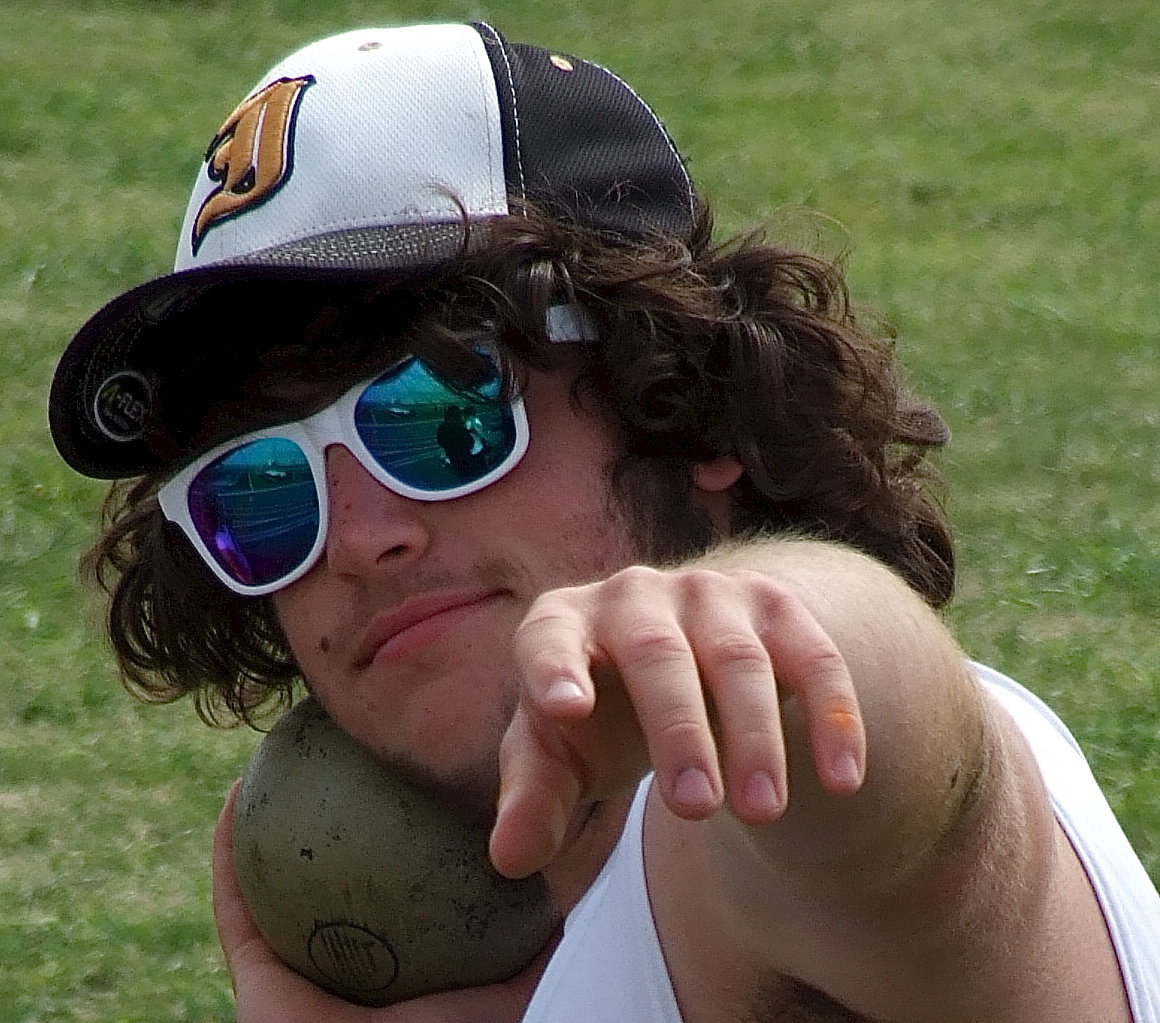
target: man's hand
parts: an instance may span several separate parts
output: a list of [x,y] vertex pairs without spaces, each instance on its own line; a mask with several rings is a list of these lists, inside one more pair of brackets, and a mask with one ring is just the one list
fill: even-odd
[[534,603],[515,636],[515,659],[522,676],[521,703],[500,749],[501,796],[490,848],[494,864],[505,874],[521,877],[545,866],[559,853],[567,826],[581,802],[624,789],[652,765],[664,804],[679,817],[695,821],[712,815],[725,803],[738,819],[753,826],[771,823],[783,814],[790,798],[782,720],[782,701],[795,700],[807,727],[813,766],[822,788],[836,796],[858,791],[865,773],[865,736],[860,708],[849,671],[836,646],[793,591],[764,574],[740,569],[723,572],[700,567],[665,571],[635,566],[594,584],[548,592]]
[[428,996],[384,1008],[362,1008],[329,994],[283,964],[263,939],[244,902],[233,867],[231,832],[232,817],[237,788],[236,783],[216,824],[213,855],[214,879],[213,904],[218,933],[233,982],[239,1023],[516,1023],[522,1016],[539,975],[540,962],[509,981],[500,984]]

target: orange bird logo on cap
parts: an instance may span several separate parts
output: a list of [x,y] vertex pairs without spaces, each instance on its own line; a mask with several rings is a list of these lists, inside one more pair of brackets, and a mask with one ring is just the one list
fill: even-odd
[[196,253],[208,230],[221,221],[238,215],[268,199],[288,180],[292,169],[292,152],[294,128],[300,101],[305,89],[316,80],[309,75],[276,80],[242,102],[227,119],[211,141],[205,156],[206,170],[210,179],[221,183],[204,200],[194,221],[192,232],[192,249]]

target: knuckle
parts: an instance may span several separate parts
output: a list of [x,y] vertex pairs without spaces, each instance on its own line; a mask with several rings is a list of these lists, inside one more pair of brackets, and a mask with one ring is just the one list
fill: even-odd
[[743,613],[762,619],[781,619],[796,612],[801,603],[784,584],[764,573],[749,569],[736,569],[726,572],[705,568],[696,568],[682,573],[680,580],[682,596],[689,601],[705,606],[733,606]]
[[854,732],[862,727],[861,709],[857,701],[849,696],[843,694],[831,697],[825,701],[823,711],[824,720],[830,727],[841,732]]
[[784,741],[782,731],[771,728],[740,729],[730,735],[727,745],[727,754],[728,762],[733,765],[743,764],[752,768],[761,765],[771,764],[777,768],[784,763]]
[[620,570],[613,578],[632,584],[639,583],[651,584],[662,578],[662,572],[650,566],[637,564],[628,566]]
[[662,586],[664,578],[663,573],[651,567],[642,565],[633,565],[620,570],[603,582],[602,586],[613,600],[624,601],[642,600]]
[[728,582],[729,577],[720,571],[703,567],[688,568],[679,574],[679,580],[681,585],[695,594],[704,594],[717,591]]
[[702,641],[701,648],[698,653],[701,658],[716,665],[757,671],[769,669],[770,660],[765,647],[757,635],[751,632],[734,631],[716,634]]
[[682,632],[675,625],[663,622],[647,621],[630,627],[626,633],[625,646],[635,655],[650,663],[666,663],[689,657],[689,647]]
[[584,618],[582,612],[564,591],[554,591],[536,599],[515,628],[514,640],[518,648],[529,646],[536,647],[555,638],[559,640],[573,635],[582,630]]
[[665,748],[697,748],[706,734],[707,726],[691,709],[682,708],[675,711],[665,718],[657,721],[651,731],[652,739]]
[[723,572],[715,569],[699,567],[687,569],[679,574],[677,584],[681,599],[692,607],[739,606],[748,602],[749,577],[764,580],[764,576],[754,572],[744,571]]
[[781,582],[759,573],[748,573],[747,585],[755,600],[772,617],[780,617],[797,612],[804,607],[800,599]]
[[852,685],[846,661],[840,652],[831,642],[817,644],[806,657],[807,674],[814,680],[815,687],[845,691],[849,690],[849,695],[843,698],[852,706],[857,706],[852,691]]
[[765,750],[778,747],[782,739],[782,731],[779,725],[779,718],[770,718],[768,722],[760,721],[737,728],[735,735],[736,743],[743,748],[759,750]]

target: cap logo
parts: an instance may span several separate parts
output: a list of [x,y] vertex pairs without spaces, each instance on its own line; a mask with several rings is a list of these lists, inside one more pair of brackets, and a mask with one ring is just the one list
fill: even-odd
[[130,371],[122,371],[107,378],[97,390],[92,408],[94,422],[105,436],[116,442],[131,442],[141,438],[144,420],[149,408],[152,394],[150,384],[143,375]]
[[316,80],[312,75],[296,78],[282,78],[271,83],[247,99],[235,109],[212,139],[205,156],[206,171],[210,179],[220,183],[204,200],[194,221],[191,242],[195,254],[209,229],[224,220],[238,215],[268,199],[287,181],[292,170],[294,130],[301,98],[306,88]]

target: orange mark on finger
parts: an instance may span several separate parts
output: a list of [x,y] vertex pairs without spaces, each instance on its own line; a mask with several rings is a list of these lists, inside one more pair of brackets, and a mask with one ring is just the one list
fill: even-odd
[[836,731],[849,735],[859,732],[861,728],[860,717],[844,703],[836,703],[830,705],[825,714],[825,719],[828,725]]

